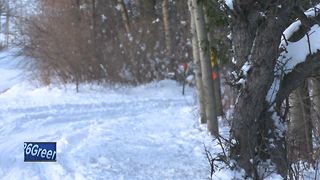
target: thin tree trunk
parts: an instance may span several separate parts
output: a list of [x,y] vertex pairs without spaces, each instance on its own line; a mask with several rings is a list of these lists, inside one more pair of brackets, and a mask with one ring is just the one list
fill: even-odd
[[[218,61],[217,52],[214,52],[213,47],[211,50],[211,58],[212,72],[215,73],[216,76],[214,80],[213,78],[213,84],[215,100],[216,105],[217,109],[217,115],[219,116],[223,115],[222,99],[221,96],[221,86],[219,70],[219,66]],[[214,76],[213,74],[212,76]]]
[[200,66],[201,66],[200,62],[198,40],[195,24],[195,17],[192,8],[192,0],[188,0],[190,1],[188,3],[191,16],[191,29],[192,41],[193,59],[194,65],[194,69],[196,84],[196,88],[199,102],[200,116],[200,122],[204,124],[206,121],[205,103],[203,86],[202,81],[202,77],[201,70]]
[[[215,100],[216,100],[217,115],[219,116],[223,115],[222,101],[221,94],[220,74],[219,70],[219,66],[218,61],[217,52],[213,52],[213,48],[215,47],[214,43],[215,43],[211,33],[208,30],[207,35],[207,37],[209,41],[209,46],[211,50],[211,55],[210,53],[211,58],[212,68],[213,73],[216,73],[216,79],[213,80],[213,84]],[[209,18],[207,15],[207,13],[205,13],[205,19],[206,27],[210,26],[209,25]],[[204,7],[204,11],[206,12],[207,11],[206,7]]]
[[[92,73],[92,78],[95,80],[101,79],[105,77],[106,76],[105,73],[101,67],[102,65],[103,67],[103,52],[100,50],[104,48],[100,46],[102,45],[98,45],[99,41],[101,41],[102,36],[100,32],[99,33],[101,26],[101,24],[99,24],[100,16],[98,15],[98,11],[99,1],[95,0],[91,0],[92,12],[92,25],[91,38],[93,42],[92,45],[92,47],[94,55],[92,61],[92,66],[94,67],[91,73]],[[97,25],[100,25],[100,28],[99,26]]]
[[316,129],[317,134],[318,133],[317,137],[318,135],[320,138],[320,79],[318,78],[313,78],[311,81],[312,95],[311,93],[312,99],[312,105],[314,114],[314,118],[313,122]]
[[289,148],[290,160],[296,161],[302,158],[303,159],[311,161],[312,159],[312,124],[311,120],[310,101],[307,81],[305,83],[296,89],[292,94],[290,100],[292,107],[289,115],[290,119],[289,128]]
[[168,4],[168,0],[162,0],[162,9],[163,21],[165,36],[165,41],[167,53],[169,55],[171,55],[172,49],[171,44],[172,46],[171,37],[170,26],[169,17]]
[[118,3],[120,7],[120,11],[121,13],[122,19],[124,23],[127,35],[128,33],[129,35],[131,31],[130,30],[130,24],[128,14],[125,3],[124,4],[124,0],[118,0]]
[[8,12],[6,14],[6,45],[8,48],[9,44],[10,30],[10,16]]
[[223,114],[222,98],[221,95],[221,86],[220,73],[218,61],[215,61],[218,63],[213,67],[213,71],[215,71],[217,76],[213,83],[214,83],[214,91],[216,99],[217,114],[218,116],[222,116]]
[[200,59],[201,65],[202,79],[205,97],[206,113],[208,128],[209,132],[213,135],[217,137],[219,134],[218,123],[217,119],[216,110],[215,100],[213,87],[212,72],[210,58],[208,50],[208,42],[204,19],[203,9],[201,4],[200,3],[199,5],[197,0],[192,0],[193,9],[195,17],[196,31],[197,31]]
[[312,88],[313,94],[312,94],[314,106],[316,112],[318,112],[318,118],[320,118],[320,78],[315,78],[313,79],[312,80]]
[[81,23],[82,19],[81,14],[81,10],[80,5],[81,7],[81,2],[80,0],[76,0],[75,3],[76,6],[72,9],[75,22],[74,24],[75,28],[74,39],[75,37],[75,45],[77,48],[78,53],[76,55],[80,62],[76,64],[72,64],[71,67],[73,69],[75,78],[74,76],[74,78],[76,83],[76,92],[79,92],[79,85],[82,79],[81,80],[81,75],[83,71],[82,64],[85,60],[81,53],[79,52],[83,52],[83,47],[81,42],[84,42],[80,39],[82,38],[81,29]]
[[1,9],[0,11],[0,33],[2,33],[2,14],[3,16]]

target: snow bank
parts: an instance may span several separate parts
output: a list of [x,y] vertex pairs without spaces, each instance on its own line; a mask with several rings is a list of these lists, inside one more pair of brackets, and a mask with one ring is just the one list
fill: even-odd
[[[135,100],[143,101],[160,100],[166,99],[167,100],[173,99],[171,100],[179,99],[181,95],[181,87],[179,87],[175,81],[165,80],[158,83],[152,83],[134,88],[124,87],[104,87],[97,85],[82,84],[78,93],[75,92],[75,85],[71,84],[63,86],[52,85],[48,86],[37,87],[28,81],[14,85],[9,89],[1,94],[0,95],[0,101],[5,102],[0,104],[0,107],[4,108],[17,107],[23,108],[24,107],[47,106],[53,106],[59,104],[65,104],[69,105],[76,104],[87,104],[91,105],[103,103],[109,103],[126,102],[128,103]],[[193,90],[189,89],[189,93],[193,92]]]

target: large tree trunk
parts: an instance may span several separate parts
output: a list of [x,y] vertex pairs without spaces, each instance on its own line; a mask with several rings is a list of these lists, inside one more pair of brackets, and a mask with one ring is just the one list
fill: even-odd
[[191,16],[191,21],[190,26],[191,24],[192,43],[192,50],[193,55],[194,69],[196,85],[196,89],[198,97],[199,102],[200,118],[200,122],[204,124],[206,121],[205,103],[203,86],[202,79],[201,68],[199,51],[198,40],[195,24],[195,17],[192,8],[192,0],[188,0],[189,9]]
[[232,157],[237,160],[238,164],[243,168],[250,177],[259,178],[259,172],[258,167],[262,160],[271,159],[277,164],[279,170],[282,175],[286,175],[286,160],[284,155],[283,139],[277,138],[280,142],[273,143],[274,146],[271,149],[268,140],[272,134],[275,134],[274,123],[270,118],[271,114],[267,112],[269,104],[266,100],[267,93],[274,79],[274,69],[278,55],[278,47],[280,43],[281,35],[285,28],[291,9],[290,4],[283,4],[285,8],[280,11],[271,11],[267,18],[258,19],[259,9],[254,9],[257,7],[252,7],[248,1],[236,1],[234,4],[233,40],[233,44],[235,48],[235,58],[239,68],[244,62],[248,62],[251,66],[242,81],[242,85],[235,108],[232,125],[231,133],[237,142],[231,152]]
[[291,107],[289,116],[290,122],[288,127],[289,133],[287,138],[289,147],[288,154],[289,152],[289,160],[294,162],[295,161],[303,159],[303,160],[312,161],[312,127],[310,106],[311,106],[309,95],[308,84],[309,83],[305,82],[291,94],[290,101]]
[[250,27],[250,24],[246,21],[242,20],[240,17],[236,17],[240,19],[237,19],[233,20],[233,22],[231,26],[232,27],[231,32],[232,30],[232,41],[238,43],[233,43],[233,48],[236,65],[237,68],[240,69],[248,59],[252,46],[253,41],[254,39],[254,35],[256,28],[257,27]]
[[206,110],[205,108],[206,113],[208,129],[211,134],[217,137],[219,136],[218,124],[216,110],[215,99],[214,95],[212,75],[212,71],[209,52],[207,34],[204,19],[204,15],[202,5],[196,0],[192,0],[193,10],[194,11],[196,28],[198,39],[198,44],[200,52],[201,69],[202,75],[202,79],[205,97],[205,102]]

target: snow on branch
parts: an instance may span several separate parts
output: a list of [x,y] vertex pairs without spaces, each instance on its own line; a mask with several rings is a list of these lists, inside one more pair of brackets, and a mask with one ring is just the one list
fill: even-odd
[[[280,55],[277,61],[277,63],[274,69],[275,76],[274,81],[270,88],[266,97],[266,99],[270,104],[274,104],[277,100],[276,99],[277,94],[280,93],[281,95],[280,88],[280,84],[284,84],[282,82],[284,77],[293,71],[296,71],[296,67],[301,63],[303,63],[310,58],[311,55],[318,52],[320,49],[320,26],[317,24],[313,25],[305,35],[300,39],[296,42],[290,42],[289,39],[298,31],[299,31],[302,24],[300,20],[298,20],[293,23],[283,32],[282,39],[280,44],[280,48],[284,50]],[[309,18],[317,17],[320,13],[319,9],[320,7],[319,3],[318,5],[304,12],[305,16]],[[285,99],[281,97],[282,101]]]
[[[275,102],[276,95],[279,90],[281,83],[282,85],[283,77],[296,70],[296,67],[302,63],[306,62],[313,54],[317,54],[320,49],[320,25],[314,25],[308,33],[302,38],[296,42],[288,42],[288,46],[285,46],[286,49],[287,50],[281,53],[274,70],[275,76],[274,81],[271,87],[268,92],[266,99],[271,104]],[[317,60],[320,62],[320,59]]]
[[[298,20],[293,23],[283,32],[283,36],[281,41],[280,46],[284,46],[286,44],[286,40],[290,39],[294,33],[298,31],[300,28],[302,24],[301,20]],[[320,12],[320,4],[319,4],[312,8],[311,8],[304,12],[305,16],[308,18],[312,18],[318,16]],[[300,16],[302,16],[301,14]]]
[[[304,16],[300,14],[299,18],[301,19],[293,23],[284,31],[280,47],[284,47],[286,49],[279,56],[277,64],[275,68],[275,78],[271,88],[268,93],[269,101],[271,104],[275,103],[275,110],[279,110],[283,102],[290,94],[294,90],[307,78],[316,75],[320,70],[320,25],[317,21],[315,17],[319,16],[320,12],[320,3],[314,7],[304,12]],[[305,26],[310,25],[305,35],[301,39],[296,42],[291,42],[287,40],[293,36],[293,34],[299,30],[302,24]],[[310,24],[310,17],[315,23],[316,21],[315,25]]]
[[283,69],[286,74],[290,72],[295,66],[296,65],[306,60],[306,57],[310,54],[316,53],[320,48],[320,27],[317,23],[316,25],[312,26],[310,30],[311,31],[308,31],[306,35],[296,42],[292,42],[288,41],[288,45],[284,45],[286,51],[282,52],[278,60],[284,65]]
[[313,76],[320,71],[320,51],[317,52],[317,53],[307,56],[306,60],[296,65],[290,73],[286,74],[283,78],[275,99],[276,105],[276,109],[280,109],[282,103],[289,94],[294,90],[307,78]]

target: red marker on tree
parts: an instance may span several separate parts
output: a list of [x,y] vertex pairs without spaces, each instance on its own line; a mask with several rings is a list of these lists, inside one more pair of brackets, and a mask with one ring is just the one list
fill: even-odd
[[212,73],[212,77],[214,81],[215,80],[217,79],[217,74],[214,70]]

